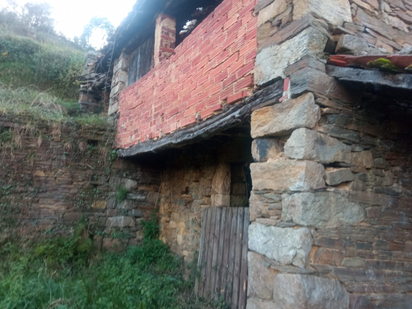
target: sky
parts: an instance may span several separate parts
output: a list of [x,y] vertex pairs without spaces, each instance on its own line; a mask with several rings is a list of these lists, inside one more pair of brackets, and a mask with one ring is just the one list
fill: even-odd
[[[80,36],[83,31],[83,27],[87,24],[93,16],[106,17],[116,28],[132,9],[133,6],[136,0],[15,0],[19,5],[23,5],[28,2],[33,3],[41,3],[48,2],[53,9],[52,16],[55,20],[55,28],[57,32],[61,32],[67,37],[72,39],[75,36]],[[101,38],[97,33],[94,38],[92,38],[91,42],[94,47],[100,47],[105,44],[101,42]],[[0,9],[6,6],[6,0],[0,0]]]

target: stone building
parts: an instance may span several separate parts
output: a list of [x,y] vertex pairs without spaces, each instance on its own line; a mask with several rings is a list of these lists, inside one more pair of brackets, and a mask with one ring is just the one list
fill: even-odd
[[[162,239],[187,262],[192,261],[201,245],[202,211],[209,207],[249,207],[248,250],[248,279],[243,288],[247,293],[247,308],[332,308],[412,308],[412,156],[411,129],[412,103],[412,35],[412,0],[205,0],[189,1],[143,0],[137,2],[133,10],[118,29],[113,40],[105,49],[99,63],[112,77],[108,112],[117,123],[117,145],[120,155],[136,166],[144,166],[149,157],[154,176],[149,179],[158,185],[158,199],[151,201],[159,210]],[[142,191],[150,171],[135,176]],[[147,203],[148,192],[141,198]]]

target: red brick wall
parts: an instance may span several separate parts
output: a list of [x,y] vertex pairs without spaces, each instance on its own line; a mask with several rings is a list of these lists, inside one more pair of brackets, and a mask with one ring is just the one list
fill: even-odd
[[257,17],[253,17],[253,9],[257,0],[225,0],[191,33],[175,50],[175,54],[162,62],[144,77],[123,91],[120,96],[119,110],[120,114],[117,145],[121,148],[127,148],[150,139],[158,138],[195,123],[198,120],[207,118],[221,111],[224,104],[234,104],[249,94],[254,84],[253,72],[256,54]]

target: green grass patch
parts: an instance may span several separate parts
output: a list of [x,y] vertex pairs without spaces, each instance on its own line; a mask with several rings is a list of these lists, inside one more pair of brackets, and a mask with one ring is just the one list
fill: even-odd
[[50,42],[42,42],[23,36],[15,34],[0,27],[0,82],[14,88],[35,84],[42,91],[47,90],[54,95],[62,98],[71,99],[77,99],[79,84],[77,80],[81,74],[85,59],[85,52],[70,47],[66,45],[54,44]]
[[125,253],[103,253],[94,251],[92,240],[85,236],[85,225],[80,224],[75,230],[71,238],[55,238],[35,243],[29,246],[11,241],[0,245],[0,308],[18,309],[57,308],[83,308],[87,309],[120,308],[160,309],[165,308],[228,308],[221,302],[208,302],[197,299],[193,294],[194,277],[190,280],[184,280],[184,270],[180,258],[173,256],[167,246],[155,237],[159,232],[152,227],[156,224],[156,216],[146,223],[144,228],[152,228],[145,239],[142,245],[128,248]]
[[107,117],[100,115],[81,116],[78,102],[62,99],[46,91],[41,91],[37,86],[31,85],[30,86],[14,88],[0,83],[0,114],[7,115],[29,116],[36,120],[48,120],[67,123],[78,123],[82,125],[105,126],[107,125]]

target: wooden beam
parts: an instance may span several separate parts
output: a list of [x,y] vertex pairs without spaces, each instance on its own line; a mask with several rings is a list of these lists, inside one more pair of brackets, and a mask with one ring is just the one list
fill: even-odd
[[330,76],[334,77],[342,81],[358,82],[366,84],[372,84],[386,86],[394,88],[412,90],[412,74],[395,73],[372,70],[357,69],[355,68],[338,67],[330,65],[327,65],[326,73]]
[[266,102],[270,101],[274,104],[279,101],[283,94],[283,79],[257,92],[240,103],[231,107],[219,114],[195,125],[189,128],[181,130],[166,136],[156,141],[152,140],[143,142],[128,149],[118,149],[119,157],[130,157],[146,153],[159,151],[172,148],[179,147],[206,139],[220,132],[236,126],[249,118],[254,108],[260,106],[265,106]]

